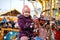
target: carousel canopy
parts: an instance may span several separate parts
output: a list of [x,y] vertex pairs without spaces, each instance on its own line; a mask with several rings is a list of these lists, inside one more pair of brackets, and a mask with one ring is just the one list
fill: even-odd
[[10,11],[5,13],[0,16],[17,16],[18,14],[22,14],[18,11],[16,10],[12,10]]

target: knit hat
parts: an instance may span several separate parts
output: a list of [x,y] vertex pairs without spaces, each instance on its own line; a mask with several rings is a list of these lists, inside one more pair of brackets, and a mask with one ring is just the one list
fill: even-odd
[[26,5],[24,5],[22,12],[24,15],[24,12],[29,12],[30,14],[30,8]]

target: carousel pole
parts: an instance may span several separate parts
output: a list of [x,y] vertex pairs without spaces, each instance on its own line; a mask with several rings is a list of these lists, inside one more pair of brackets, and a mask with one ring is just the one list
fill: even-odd
[[56,0],[50,0],[50,32],[49,39],[52,40],[52,25],[51,21],[52,23],[52,18],[54,15],[53,10],[51,10],[55,7],[54,3],[55,5],[54,1]]
[[52,31],[51,22],[51,10],[52,12],[51,8],[52,4],[51,6],[52,2],[51,1],[53,0],[50,0],[50,18],[49,16],[50,20],[50,31],[49,36],[49,40],[51,40]]

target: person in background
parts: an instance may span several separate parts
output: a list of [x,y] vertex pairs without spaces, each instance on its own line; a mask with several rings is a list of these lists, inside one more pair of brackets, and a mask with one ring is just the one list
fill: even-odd
[[1,22],[3,27],[7,27],[7,21],[5,17],[4,17],[2,21]]
[[13,21],[12,19],[9,23],[11,24],[12,28],[15,28],[14,24],[15,25],[14,19]]
[[11,21],[10,18],[10,17],[5,18],[7,19],[7,23],[8,27],[12,27],[11,23],[9,22]]
[[[32,19],[30,15],[30,8],[26,5],[24,5],[22,12],[22,13],[19,17],[18,15],[18,20],[19,30],[20,28],[19,34],[20,40],[27,40],[31,40],[32,35],[33,37],[33,31],[34,27],[33,29],[34,24]],[[30,39],[29,39],[29,38],[30,38]]]
[[14,27],[17,28],[18,28],[18,22],[16,21],[14,21],[15,23]]
[[39,31],[40,29],[40,25],[38,17],[35,15],[33,16],[34,26],[34,39],[37,40],[41,40],[43,39],[39,37],[40,33]]
[[10,17],[8,17],[6,18],[8,23],[11,21]]
[[4,17],[2,21],[3,23],[7,23],[7,21],[5,17]]
[[48,32],[46,28],[44,27],[46,26],[42,27],[41,27],[39,31],[40,31],[40,33],[39,37],[43,39],[43,40],[47,40],[49,35],[48,36]]
[[43,17],[42,19],[40,16],[39,20],[40,24],[40,31],[39,29],[40,35],[38,36],[44,40],[47,40],[49,35],[48,36],[48,32],[45,26],[47,24],[45,18]]

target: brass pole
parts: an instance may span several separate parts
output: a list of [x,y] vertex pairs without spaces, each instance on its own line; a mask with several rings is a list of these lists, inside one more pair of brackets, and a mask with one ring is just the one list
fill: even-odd
[[51,16],[52,8],[51,10],[52,6],[52,0],[50,0],[50,18],[49,16],[50,20],[50,31],[49,36],[49,40],[51,40],[52,31],[51,22]]

